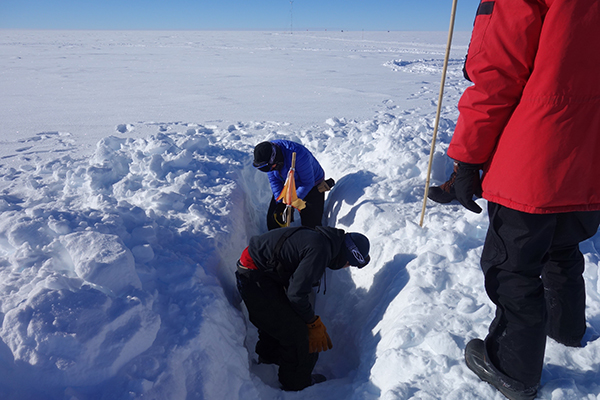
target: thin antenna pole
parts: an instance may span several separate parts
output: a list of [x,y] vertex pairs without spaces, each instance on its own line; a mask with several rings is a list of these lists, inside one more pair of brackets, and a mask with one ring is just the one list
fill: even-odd
[[290,0],[290,33],[293,34],[293,0]]
[[420,226],[423,227],[423,225],[430,182],[430,178],[435,147],[441,110],[445,82],[450,50],[454,27],[455,17],[457,5],[457,0],[453,0],[450,24],[445,57],[443,67],[441,82],[438,101],[437,112],[434,125],[434,131],[431,146],[425,189],[421,216],[420,221]]

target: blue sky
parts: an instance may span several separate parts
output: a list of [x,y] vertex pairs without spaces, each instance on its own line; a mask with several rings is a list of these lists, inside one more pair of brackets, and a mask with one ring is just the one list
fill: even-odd
[[[0,0],[0,29],[141,29],[160,30],[164,29],[201,30],[213,29],[221,30],[366,30],[448,31],[452,0],[292,0],[204,0]],[[470,31],[479,0],[458,0],[455,30]]]

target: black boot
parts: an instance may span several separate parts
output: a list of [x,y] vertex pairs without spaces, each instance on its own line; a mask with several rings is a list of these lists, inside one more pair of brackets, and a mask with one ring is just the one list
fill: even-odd
[[271,364],[280,365],[279,360],[275,359],[270,359],[259,355],[258,358],[258,364],[264,364],[271,365]]
[[325,382],[326,381],[326,377],[324,375],[320,374],[312,374],[311,377],[312,385],[319,383]]
[[465,360],[468,367],[471,370],[482,380],[492,385],[510,400],[530,400],[535,399],[537,392],[537,387],[532,387],[526,388],[525,385],[507,376],[501,372],[494,366],[490,363],[486,354],[484,341],[480,339],[473,339],[467,345],[465,351]]
[[[316,374],[311,374],[311,383],[307,386],[311,386],[320,383],[324,382],[328,379],[323,375],[314,373]],[[299,391],[304,389],[306,387],[298,388],[291,388],[284,385],[280,387],[285,391]]]
[[433,186],[429,188],[428,194],[428,198],[438,203],[444,204],[449,203],[454,200],[456,200],[456,197],[454,185],[458,165],[459,164],[455,163],[454,170],[450,177],[446,182],[439,186]]

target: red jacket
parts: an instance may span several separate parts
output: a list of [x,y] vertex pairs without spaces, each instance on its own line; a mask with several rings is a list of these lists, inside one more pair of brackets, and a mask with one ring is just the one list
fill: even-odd
[[465,91],[459,102],[459,119],[447,153],[452,159],[468,163],[483,164],[483,198],[516,210],[532,213],[549,213],[600,210],[600,0],[497,0],[481,2],[476,18],[465,66],[467,74],[474,84]]

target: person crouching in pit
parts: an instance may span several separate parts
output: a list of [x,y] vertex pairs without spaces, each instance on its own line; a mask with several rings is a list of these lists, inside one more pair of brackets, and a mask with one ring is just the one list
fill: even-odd
[[370,244],[367,237],[359,233],[346,233],[342,230],[331,227],[292,227],[273,230],[251,238],[248,246],[242,253],[237,265],[236,278],[239,292],[247,308],[250,322],[258,328],[259,339],[255,348],[260,363],[279,365],[278,377],[284,391],[298,391],[327,379],[321,374],[311,374],[318,358],[318,353],[332,348],[332,342],[320,317],[316,315],[310,299],[314,285],[318,283],[327,268],[337,270],[351,266],[362,268],[368,264]]

